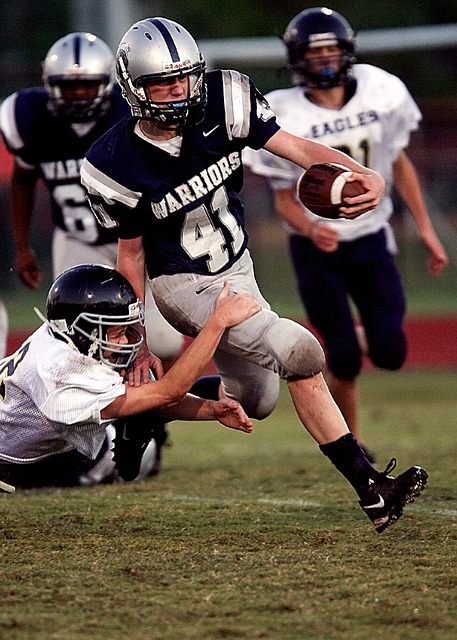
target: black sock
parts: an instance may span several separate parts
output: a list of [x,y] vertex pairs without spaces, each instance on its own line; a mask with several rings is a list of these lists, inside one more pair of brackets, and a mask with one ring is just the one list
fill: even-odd
[[199,378],[190,389],[189,392],[190,393],[204,399],[219,400],[219,391],[221,380],[219,376],[215,375],[213,376],[207,376]]
[[376,480],[380,474],[371,464],[367,459],[364,452],[351,432],[335,441],[324,445],[320,445],[320,449],[330,460],[339,471],[343,474],[359,495],[369,486],[369,480]]

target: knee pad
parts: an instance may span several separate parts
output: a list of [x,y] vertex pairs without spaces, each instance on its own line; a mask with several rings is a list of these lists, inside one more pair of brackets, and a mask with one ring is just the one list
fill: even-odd
[[286,380],[292,380],[296,378],[306,378],[314,376],[322,371],[325,363],[325,357],[324,352],[318,340],[311,332],[301,325],[291,320],[284,318],[278,318],[277,322],[272,323],[265,333],[264,338],[270,352],[277,364],[277,369],[280,377]]

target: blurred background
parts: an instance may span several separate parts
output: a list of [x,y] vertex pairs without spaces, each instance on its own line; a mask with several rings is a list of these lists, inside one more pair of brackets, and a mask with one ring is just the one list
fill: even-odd
[[[374,4],[368,0],[334,0],[329,6],[343,14],[358,34],[358,61],[378,65],[401,77],[414,96],[423,114],[422,129],[412,137],[409,152],[420,173],[431,216],[452,263],[439,280],[432,279],[426,272],[425,253],[418,241],[409,214],[398,207],[393,219],[400,250],[398,257],[408,296],[410,317],[457,317],[457,197],[457,3],[434,0],[379,0]],[[115,50],[123,34],[136,21],[153,15],[171,18],[183,24],[198,41],[210,67],[232,67],[249,74],[262,92],[289,85],[289,73],[284,70],[285,50],[280,40],[291,18],[306,7],[321,6],[315,3],[286,0],[227,0],[217,3],[212,0],[160,0],[155,2],[140,0],[3,0],[0,9],[0,101],[15,90],[41,84],[41,63],[48,49],[60,37],[71,31],[90,31],[101,37]],[[275,310],[291,317],[305,320],[296,290],[287,250],[285,233],[272,210],[270,194],[262,180],[247,173],[243,194],[258,280],[265,295]],[[14,274],[7,200],[7,186],[11,160],[4,148],[0,148],[0,292],[9,310],[11,332],[27,330],[38,325],[32,309],[33,305],[43,306],[50,279],[50,219],[46,195],[40,194],[34,219],[33,245],[49,276],[38,293],[27,292]]]

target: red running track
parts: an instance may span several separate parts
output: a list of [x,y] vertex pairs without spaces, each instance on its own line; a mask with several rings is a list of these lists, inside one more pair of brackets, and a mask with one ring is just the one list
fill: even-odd
[[[406,322],[405,326],[408,342],[408,355],[405,368],[424,368],[443,369],[457,367],[457,317],[425,317],[409,318]],[[18,332],[10,335],[8,341],[8,354],[13,353],[28,336],[28,333]]]

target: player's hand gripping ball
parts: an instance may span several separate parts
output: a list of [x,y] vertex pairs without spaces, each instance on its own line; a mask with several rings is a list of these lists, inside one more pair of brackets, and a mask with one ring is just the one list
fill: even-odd
[[347,197],[353,197],[365,193],[363,186],[358,182],[347,182],[348,178],[352,176],[352,171],[343,165],[334,163],[313,164],[298,180],[297,191],[300,201],[312,212],[324,218],[335,219],[347,216],[341,214],[340,207],[344,205],[343,200]]

